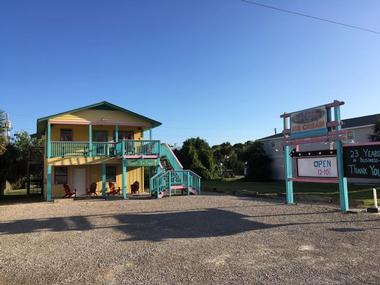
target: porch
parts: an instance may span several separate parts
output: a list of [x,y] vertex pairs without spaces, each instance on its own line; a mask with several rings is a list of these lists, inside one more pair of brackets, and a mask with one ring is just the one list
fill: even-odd
[[118,197],[124,199],[129,195],[133,193],[136,188],[132,185],[138,186],[136,193],[143,194],[145,190],[144,179],[144,167],[127,167],[125,160],[111,160],[96,164],[70,165],[48,165],[47,172],[46,200],[50,201],[57,198],[64,198],[68,197],[72,198],[95,197],[107,198],[108,197]]

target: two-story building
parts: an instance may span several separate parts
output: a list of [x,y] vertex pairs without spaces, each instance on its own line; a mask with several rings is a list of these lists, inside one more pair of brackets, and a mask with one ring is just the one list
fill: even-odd
[[[37,120],[37,137],[45,140],[44,179],[45,196],[48,201],[65,196],[65,187],[76,193],[76,197],[89,195],[90,188],[96,188],[95,194],[106,197],[109,192],[110,182],[116,188],[121,190],[122,197],[126,198],[131,191],[131,185],[137,182],[140,189],[144,189],[144,167],[152,167],[156,169],[155,184],[161,186],[159,193],[157,189],[151,189],[152,194],[160,194],[175,187],[188,189],[189,194],[197,184],[192,179],[197,179],[194,173],[183,170],[181,165],[175,169],[164,169],[161,163],[162,159],[175,162],[176,158],[170,148],[165,144],[161,145],[160,141],[152,139],[152,129],[161,125],[159,122],[110,103],[104,101],[99,103],[68,111],[44,117]],[[177,176],[186,177],[186,181],[176,179]],[[144,139],[144,132],[149,133],[149,139]],[[169,184],[167,177],[173,177]],[[162,148],[165,158],[160,154]],[[173,174],[173,170],[179,172]]]

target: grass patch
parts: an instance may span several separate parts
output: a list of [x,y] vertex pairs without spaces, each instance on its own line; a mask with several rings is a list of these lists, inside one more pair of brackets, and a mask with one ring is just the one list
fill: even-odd
[[13,189],[11,190],[5,191],[4,194],[6,196],[18,196],[27,195],[27,189]]
[[[206,190],[213,191],[214,189],[228,193],[232,193],[235,192],[244,194],[257,193],[268,196],[277,196],[280,194],[285,194],[285,186],[283,181],[255,182],[251,182],[239,179],[241,180],[231,180],[227,181],[223,180],[213,181],[203,181],[203,188]],[[322,197],[331,199],[334,201],[339,202],[339,191],[338,184],[307,183],[294,182],[294,193],[297,195],[306,195]],[[365,207],[371,206],[373,205],[372,188],[367,186],[349,184],[349,194],[350,204],[357,206],[361,205]],[[377,200],[380,204],[380,199]]]

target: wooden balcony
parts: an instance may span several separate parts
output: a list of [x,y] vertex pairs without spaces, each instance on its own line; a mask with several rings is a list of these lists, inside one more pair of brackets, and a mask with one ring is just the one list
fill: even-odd
[[156,140],[125,140],[118,142],[93,142],[63,141],[54,141],[50,142],[50,146],[47,153],[47,158],[53,158],[92,157],[116,157],[130,159],[155,159],[160,157],[160,141]]

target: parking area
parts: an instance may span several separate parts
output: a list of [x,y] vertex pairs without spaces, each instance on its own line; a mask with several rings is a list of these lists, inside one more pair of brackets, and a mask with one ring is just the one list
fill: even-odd
[[380,215],[362,213],[354,214],[341,214],[334,206],[301,204],[289,206],[275,200],[269,201],[218,194],[198,196],[182,196],[153,200],[118,200],[110,201],[94,200],[88,201],[58,200],[54,203],[32,203],[0,206],[0,284],[191,284],[380,284]]

